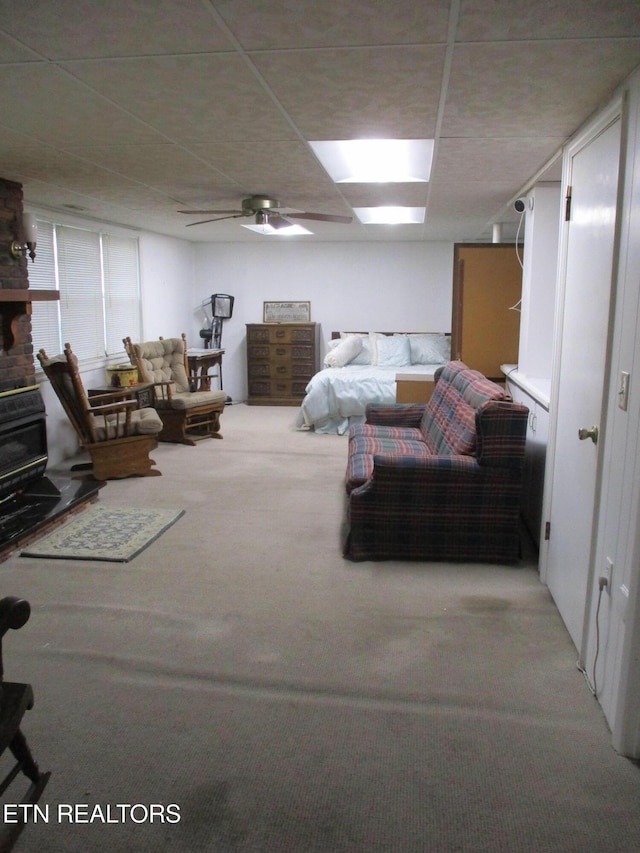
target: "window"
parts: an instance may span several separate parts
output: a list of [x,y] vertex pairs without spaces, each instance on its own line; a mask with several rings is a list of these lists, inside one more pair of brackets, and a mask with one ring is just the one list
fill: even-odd
[[79,360],[101,358],[123,352],[122,338],[128,334],[137,339],[141,333],[141,318],[139,284],[138,245],[137,239],[44,221],[38,218],[37,260],[29,266],[29,283],[31,288],[60,290],[60,302],[32,302],[32,334],[34,353],[43,347],[50,356],[60,352],[68,341]]

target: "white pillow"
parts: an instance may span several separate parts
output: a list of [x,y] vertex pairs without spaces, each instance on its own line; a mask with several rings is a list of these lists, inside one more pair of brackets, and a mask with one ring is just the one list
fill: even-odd
[[411,364],[411,358],[409,341],[406,336],[396,335],[392,336],[376,334],[377,366],[394,366],[399,367]]
[[362,351],[363,347],[362,339],[356,336],[350,336],[337,341],[337,345],[333,347],[325,356],[324,363],[324,367],[341,367],[350,362]]
[[376,364],[374,351],[372,347],[371,337],[369,333],[363,334],[356,334],[340,332],[341,339],[356,337],[362,342],[362,350],[351,362],[352,364],[363,365]]
[[411,334],[407,336],[410,344],[410,358],[412,364],[443,364],[450,361],[450,336],[442,334],[432,333],[424,334]]

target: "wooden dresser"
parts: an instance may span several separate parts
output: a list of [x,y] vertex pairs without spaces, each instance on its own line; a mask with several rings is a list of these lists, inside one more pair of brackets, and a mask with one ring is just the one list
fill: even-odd
[[308,382],[318,369],[319,339],[319,326],[315,323],[290,323],[272,324],[247,324],[248,405],[300,405]]

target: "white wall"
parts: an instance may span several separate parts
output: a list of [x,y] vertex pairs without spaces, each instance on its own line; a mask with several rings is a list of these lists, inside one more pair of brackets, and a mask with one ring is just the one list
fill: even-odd
[[237,402],[246,399],[245,323],[263,322],[263,301],[291,300],[311,302],[311,320],[320,323],[323,351],[332,331],[347,330],[410,331],[450,331],[453,265],[453,245],[449,243],[292,243],[266,238],[264,244],[199,244],[195,246],[195,284],[191,330],[186,329],[191,344],[199,347],[199,330],[203,324],[203,315],[194,309],[213,293],[228,293],[235,297],[234,314],[223,326],[222,345],[226,352],[223,361],[225,391]]
[[538,184],[528,193],[525,226],[524,261],[518,371],[533,385],[548,393],[552,372],[552,362],[556,284],[561,212],[561,188],[558,184]]
[[[192,323],[193,279],[193,244],[187,241],[151,234],[142,234],[139,241],[141,280],[143,339],[148,341],[160,337],[178,337],[183,331],[188,334]],[[199,342],[187,341],[190,345],[199,346]]]

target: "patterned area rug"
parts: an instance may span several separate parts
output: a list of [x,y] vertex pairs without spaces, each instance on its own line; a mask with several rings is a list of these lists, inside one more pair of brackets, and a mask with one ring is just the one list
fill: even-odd
[[31,544],[21,552],[21,556],[121,562],[128,562],[134,558],[180,518],[185,510],[163,509],[114,508],[99,506],[90,508],[75,518],[41,539]]

